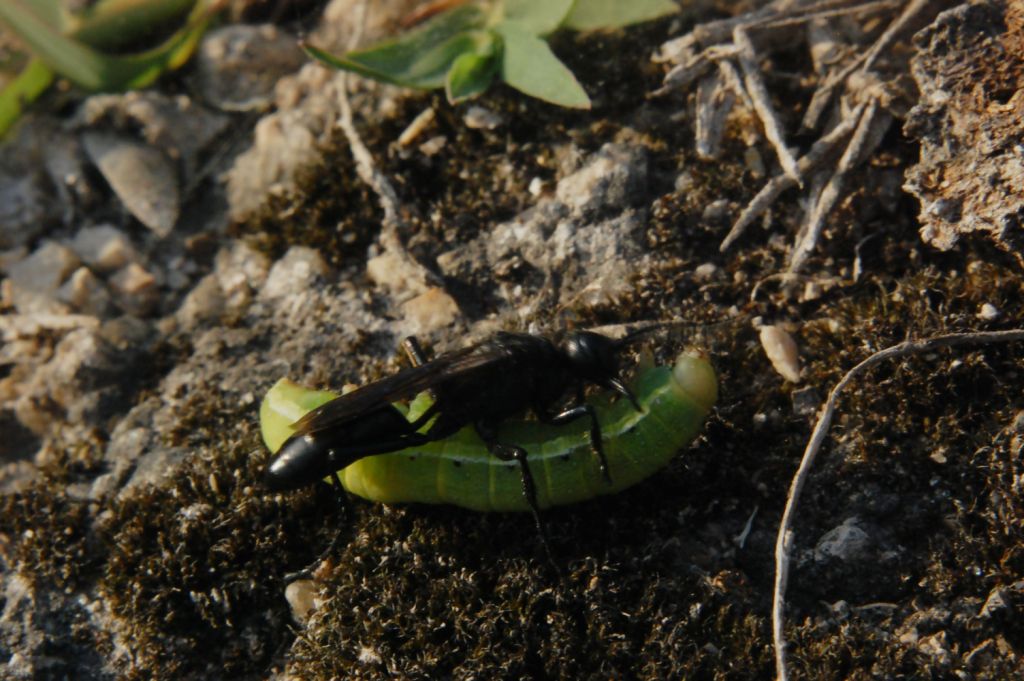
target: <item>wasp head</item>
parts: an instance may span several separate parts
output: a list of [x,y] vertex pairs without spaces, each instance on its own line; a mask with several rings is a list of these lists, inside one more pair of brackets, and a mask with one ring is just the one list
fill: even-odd
[[582,331],[571,334],[565,343],[564,351],[575,375],[584,380],[615,391],[628,398],[639,412],[640,408],[636,399],[619,377],[618,342],[603,335],[592,332]]

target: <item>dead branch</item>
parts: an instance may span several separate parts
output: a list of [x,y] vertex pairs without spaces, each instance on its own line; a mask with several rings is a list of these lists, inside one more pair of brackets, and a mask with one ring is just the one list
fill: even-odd
[[785,597],[791,560],[790,555],[793,542],[792,525],[799,499],[815,459],[828,432],[840,395],[847,385],[870,369],[886,360],[931,352],[943,348],[989,344],[1024,340],[1024,328],[1002,331],[961,333],[939,336],[923,340],[904,342],[877,352],[850,369],[832,389],[819,417],[790,486],[785,508],[779,525],[775,554],[775,573],[772,614],[773,632],[777,680],[787,681],[785,625],[784,617]]

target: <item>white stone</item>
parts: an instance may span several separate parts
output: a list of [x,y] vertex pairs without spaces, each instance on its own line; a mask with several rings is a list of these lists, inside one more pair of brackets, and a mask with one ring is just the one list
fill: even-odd
[[70,245],[83,261],[98,272],[110,272],[118,270],[137,258],[129,238],[122,232],[109,225],[100,225],[92,227],[87,227],[78,231]]
[[260,291],[260,297],[264,299],[274,299],[305,291],[314,285],[317,278],[326,276],[329,272],[328,266],[318,251],[312,248],[303,246],[292,246],[281,259],[274,263]]
[[158,293],[155,276],[136,263],[131,263],[116,273],[109,279],[109,283],[116,295],[116,303],[127,312],[141,316],[150,313],[157,302]]
[[801,370],[798,350],[795,342],[788,332],[776,325],[764,325],[759,330],[760,340],[766,354],[776,371],[785,379],[794,383],[799,383],[801,379]]
[[55,294],[63,282],[78,266],[80,262],[74,251],[54,241],[48,241],[27,257],[8,266],[5,271],[12,283],[19,288],[46,295]]
[[304,624],[315,610],[318,605],[317,588],[313,579],[300,579],[289,583],[285,589],[285,597],[291,609],[292,615],[296,622]]
[[404,303],[402,307],[408,326],[407,332],[412,335],[423,333],[450,326],[461,313],[454,299],[443,290],[435,287]]
[[72,306],[77,311],[100,317],[104,316],[111,310],[111,298],[103,283],[93,273],[89,268],[83,266],[75,270],[58,292],[58,298]]

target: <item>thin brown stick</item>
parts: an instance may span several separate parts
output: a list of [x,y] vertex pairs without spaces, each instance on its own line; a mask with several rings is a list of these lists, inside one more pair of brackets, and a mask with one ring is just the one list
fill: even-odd
[[[783,173],[771,179],[758,193],[741,213],[720,246],[720,251],[724,251],[743,234],[744,230],[760,215],[766,211],[783,191],[797,184],[790,175]],[[807,173],[822,163],[839,143],[852,133],[865,105],[860,105],[830,131],[813,144],[806,154],[797,162],[801,173]]]
[[754,109],[761,121],[767,138],[776,151],[776,155],[785,174],[799,185],[803,185],[801,173],[796,160],[786,143],[781,123],[761,74],[756,51],[750,38],[744,27],[737,27],[733,33],[733,42],[739,51],[737,56],[744,78],[744,85],[754,105]]
[[842,195],[844,183],[850,172],[869,154],[875,149],[888,129],[892,119],[891,115],[881,108],[877,99],[872,99],[860,116],[857,127],[837,165],[837,167],[815,202],[799,238],[795,243],[788,268],[789,272],[796,272],[804,265],[816,246],[827,217]]
[[[416,279],[409,282],[419,289],[414,293],[421,293],[430,287],[439,285],[440,281],[437,276],[414,259],[405,248],[400,236],[404,223],[400,210],[400,202],[397,194],[388,179],[377,167],[371,153],[361,138],[354,124],[352,107],[348,95],[350,77],[348,71],[342,71],[339,75],[338,100],[340,112],[337,125],[344,133],[356,164],[357,174],[376,194],[384,215],[382,220],[379,241],[384,250],[393,254],[402,260],[408,271],[417,273]],[[367,4],[365,0],[357,6],[356,28],[350,40],[350,49],[354,49],[361,39],[365,18]]]
[[900,16],[893,22],[889,26],[868,51],[865,61],[862,67],[862,71],[866,72],[870,70],[881,53],[890,46],[895,39],[910,23],[913,18],[923,9],[936,0],[912,0],[905,7]]
[[707,159],[717,158],[720,150],[720,144],[728,114],[732,108],[736,98],[734,91],[725,84],[720,73],[716,72],[700,80],[697,87],[697,97],[695,131],[695,150],[700,157]]
[[772,611],[773,633],[777,681],[787,681],[788,675],[786,667],[784,623],[785,594],[789,576],[790,556],[793,540],[792,525],[800,495],[810,473],[811,468],[829,429],[839,396],[849,383],[871,368],[889,359],[930,352],[943,348],[1004,342],[1024,341],[1024,329],[999,331],[950,334],[917,341],[907,341],[877,352],[850,369],[832,389],[806,446],[802,460],[792,481],[777,536],[775,555],[775,574]]

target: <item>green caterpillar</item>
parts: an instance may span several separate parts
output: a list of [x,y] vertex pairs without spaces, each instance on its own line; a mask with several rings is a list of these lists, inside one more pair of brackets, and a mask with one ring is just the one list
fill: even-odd
[[[693,351],[681,354],[673,366],[642,369],[632,386],[642,411],[638,412],[627,400],[609,401],[606,396],[595,399],[611,481],[605,480],[590,445],[587,425],[581,421],[555,426],[532,421],[503,421],[499,440],[521,446],[528,452],[528,464],[536,484],[538,508],[574,503],[620,491],[640,482],[668,463],[682,447],[698,434],[702,424],[717,398],[717,377],[705,355]],[[386,503],[414,502],[452,504],[479,511],[530,511],[518,463],[492,457],[474,430],[468,426],[449,438],[395,452],[361,458],[339,472],[338,477],[347,491],[369,500]],[[337,393],[309,390],[283,378],[268,391],[259,411],[264,444],[274,453],[292,433],[292,425],[306,413],[337,397]],[[432,403],[427,395],[422,393],[409,405],[407,416],[411,422]]]

